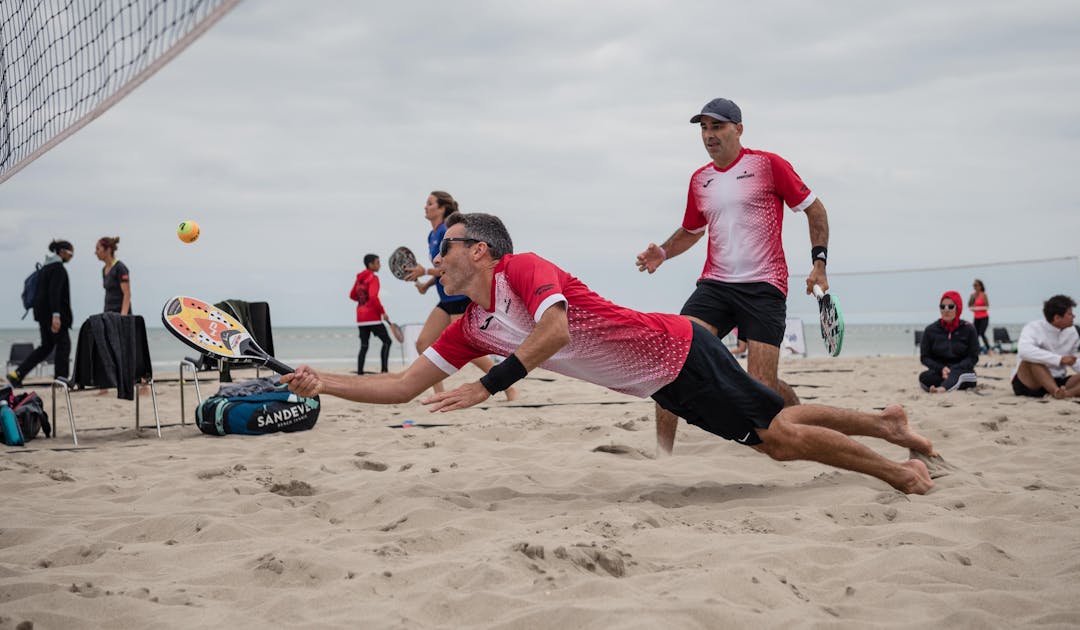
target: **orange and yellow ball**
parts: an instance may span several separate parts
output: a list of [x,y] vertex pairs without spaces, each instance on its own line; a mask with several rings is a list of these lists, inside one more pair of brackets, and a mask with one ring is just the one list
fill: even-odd
[[177,235],[180,240],[186,243],[192,243],[200,236],[200,227],[195,221],[185,221],[180,223],[177,229]]

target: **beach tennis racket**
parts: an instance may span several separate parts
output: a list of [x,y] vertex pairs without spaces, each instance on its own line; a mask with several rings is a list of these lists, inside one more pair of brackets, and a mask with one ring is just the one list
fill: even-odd
[[393,338],[399,343],[404,343],[404,335],[402,330],[400,326],[392,322],[387,322],[388,327]]
[[189,297],[178,296],[169,300],[162,310],[162,321],[166,328],[183,342],[202,353],[227,361],[248,360],[261,364],[282,375],[294,372],[292,368],[275,359],[261,348],[242,324],[225,312],[203,301]]
[[391,255],[388,261],[390,270],[393,276],[401,280],[405,280],[410,270],[417,266],[417,261],[413,253],[406,247],[402,246],[397,248]]
[[835,357],[840,354],[844,335],[844,320],[836,298],[829,294],[824,293],[820,286],[814,284],[813,293],[818,302],[820,321],[820,328],[825,347],[830,356]]

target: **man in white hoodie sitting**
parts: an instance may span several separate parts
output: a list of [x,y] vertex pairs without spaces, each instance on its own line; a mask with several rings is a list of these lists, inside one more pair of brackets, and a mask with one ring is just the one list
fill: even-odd
[[1068,366],[1077,372],[1077,352],[1080,335],[1074,325],[1074,309],[1076,302],[1066,295],[1055,295],[1048,299],[1043,306],[1044,320],[1036,320],[1026,324],[1022,330],[1018,345],[1018,363],[1012,377],[1012,387],[1016,395],[1039,397],[1049,394],[1058,399],[1080,396],[1080,374],[1068,375]]

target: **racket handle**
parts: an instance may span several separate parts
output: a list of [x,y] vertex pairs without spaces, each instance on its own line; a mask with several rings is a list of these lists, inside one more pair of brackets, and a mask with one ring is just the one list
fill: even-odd
[[293,373],[295,370],[291,367],[279,361],[273,357],[267,357],[264,365],[279,374],[284,375]]
[[812,290],[814,296],[819,300],[824,297],[824,292],[820,286],[821,285],[814,284]]

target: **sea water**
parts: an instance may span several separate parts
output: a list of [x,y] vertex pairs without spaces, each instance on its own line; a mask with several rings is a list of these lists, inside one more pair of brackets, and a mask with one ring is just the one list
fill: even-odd
[[[278,327],[273,330],[274,355],[280,360],[293,366],[305,363],[333,369],[355,370],[359,345],[358,330],[353,326],[331,327]],[[914,343],[914,332],[923,330],[927,324],[847,324],[841,356],[851,357],[898,356],[918,356],[918,349]],[[155,374],[167,374],[176,369],[185,357],[197,357],[197,351],[181,342],[162,327],[147,329],[148,341]],[[7,357],[12,343],[21,342],[39,343],[37,329],[17,329],[0,329],[0,349]],[[805,343],[808,357],[827,357],[816,321],[803,321]],[[370,371],[378,369],[380,341],[372,336],[367,356],[366,369]],[[397,369],[405,363],[407,355],[401,344],[393,341],[390,356],[391,369]],[[1013,342],[1019,338],[1020,325],[1005,325]],[[78,329],[71,330],[73,345],[78,338]]]

